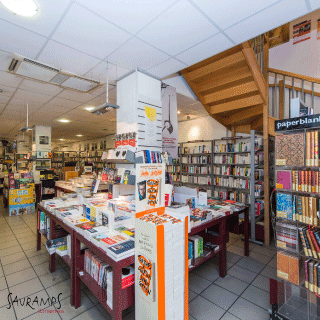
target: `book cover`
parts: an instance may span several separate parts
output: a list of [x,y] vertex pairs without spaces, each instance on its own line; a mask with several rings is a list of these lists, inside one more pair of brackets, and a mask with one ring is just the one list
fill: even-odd
[[304,148],[304,133],[294,133],[296,134],[282,135],[276,136],[276,165],[293,166],[303,166],[304,164],[305,153]]
[[291,194],[281,193],[277,193],[276,209],[276,213],[278,217],[292,220],[292,207],[293,203],[292,202],[292,198]]
[[276,187],[279,189],[284,189],[291,190],[292,186],[292,176],[291,171],[287,170],[278,170],[277,173]]

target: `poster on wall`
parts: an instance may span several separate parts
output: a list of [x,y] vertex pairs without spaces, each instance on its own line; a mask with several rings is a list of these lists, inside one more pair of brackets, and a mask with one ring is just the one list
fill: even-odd
[[146,211],[145,210],[159,207],[164,206],[164,200],[165,192],[164,194],[165,174],[165,164],[136,164],[136,189],[135,194],[136,204],[136,212]]
[[178,131],[177,108],[177,99],[176,90],[174,87],[167,85],[161,89],[162,99],[162,146],[163,152],[168,152],[168,155],[173,158],[178,158]]
[[293,44],[296,44],[302,42],[311,38],[311,20],[306,20],[304,21],[294,25],[293,28]]
[[320,19],[317,19],[317,40],[319,40],[320,38]]

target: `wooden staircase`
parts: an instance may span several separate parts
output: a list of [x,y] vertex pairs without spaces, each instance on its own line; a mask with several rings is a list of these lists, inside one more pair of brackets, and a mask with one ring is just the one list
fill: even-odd
[[263,106],[268,103],[268,90],[267,85],[253,49],[249,41],[244,43],[215,56],[207,59],[181,71],[181,73],[195,94],[211,116],[220,123],[229,129],[237,132],[248,133],[252,130],[262,131],[263,123]]

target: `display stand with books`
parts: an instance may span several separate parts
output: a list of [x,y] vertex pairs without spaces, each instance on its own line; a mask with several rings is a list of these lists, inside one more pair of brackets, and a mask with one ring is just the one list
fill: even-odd
[[276,303],[273,309],[273,319],[299,319],[303,320],[320,319],[320,265],[319,208],[319,134],[320,130],[319,115],[312,115],[303,117],[275,121],[276,139],[276,170],[275,174],[276,186],[276,212],[277,258],[277,285],[276,289],[277,293]]

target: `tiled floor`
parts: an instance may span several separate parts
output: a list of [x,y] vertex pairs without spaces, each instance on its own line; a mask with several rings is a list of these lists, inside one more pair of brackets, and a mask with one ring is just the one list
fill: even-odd
[[[69,268],[62,259],[57,258],[56,272],[50,273],[48,267],[49,255],[44,247],[39,251],[35,251],[36,241],[36,216],[32,215],[13,217],[9,217],[7,211],[3,208],[0,197],[0,319],[26,319],[30,320],[65,319],[88,320],[111,319],[109,315],[87,288],[83,284],[82,295],[82,306],[75,310],[70,304],[70,283]],[[228,275],[224,278],[219,278],[218,267],[218,258],[214,258],[192,272],[189,276],[189,320],[234,320],[238,319],[247,320],[260,320],[269,319],[269,278],[276,278],[276,250],[250,244],[250,258],[243,257],[243,243],[237,236],[231,235],[228,245],[228,253],[227,257]],[[36,298],[46,300],[50,297],[56,297],[60,294],[62,313],[50,313],[42,314],[38,312],[39,308],[33,309],[26,305],[26,301],[32,301]],[[8,293],[12,293],[11,297],[26,298],[20,300],[21,304],[9,308]],[[123,313],[123,320],[134,320],[134,308],[130,308]],[[51,306],[46,305],[48,311],[59,307],[59,302]]]

